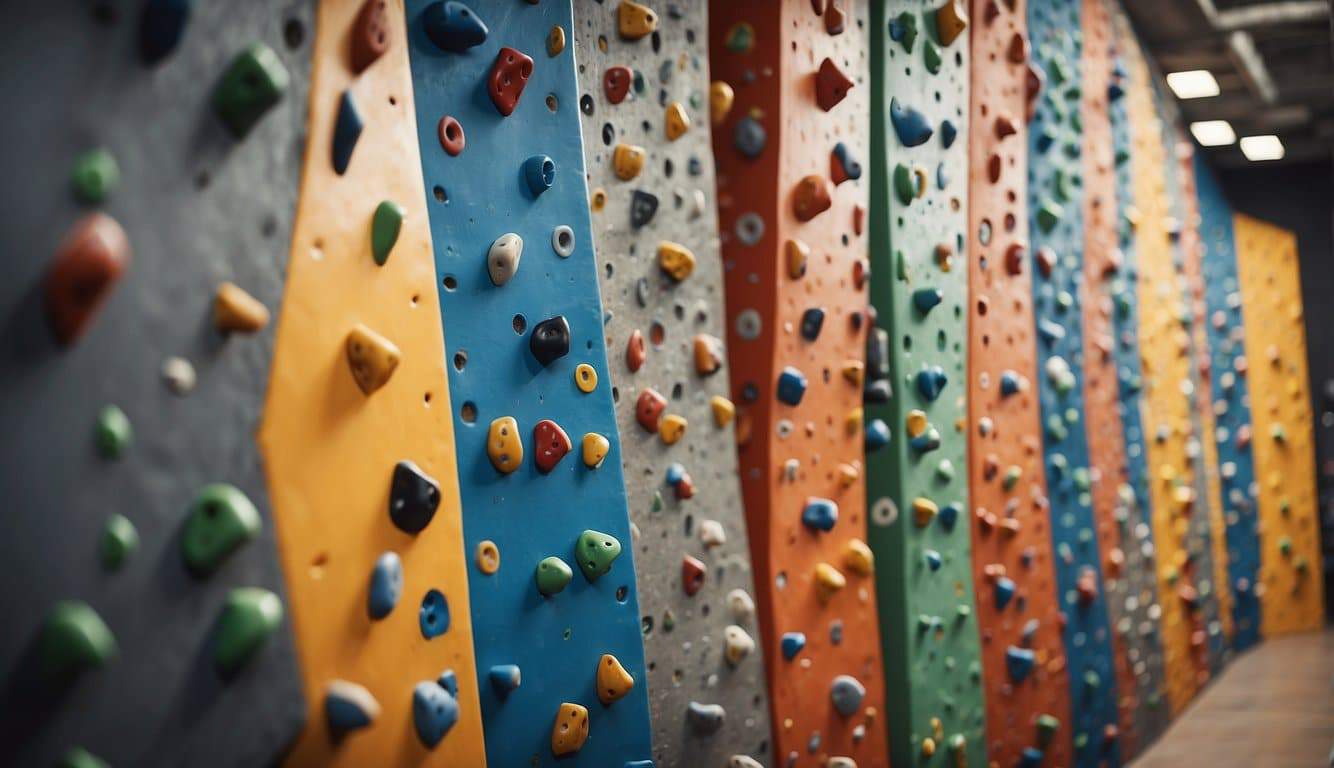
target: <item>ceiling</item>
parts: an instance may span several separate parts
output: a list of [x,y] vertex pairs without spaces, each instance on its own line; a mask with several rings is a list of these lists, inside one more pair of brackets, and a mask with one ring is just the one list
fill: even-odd
[[[1164,73],[1183,70],[1208,69],[1221,87],[1219,96],[1177,102],[1186,123],[1204,120],[1228,120],[1238,136],[1277,134],[1285,146],[1285,158],[1271,163],[1324,162],[1334,164],[1334,68],[1330,0],[1122,0],[1143,43]],[[1225,168],[1249,163],[1235,145],[1205,149],[1212,163]]]

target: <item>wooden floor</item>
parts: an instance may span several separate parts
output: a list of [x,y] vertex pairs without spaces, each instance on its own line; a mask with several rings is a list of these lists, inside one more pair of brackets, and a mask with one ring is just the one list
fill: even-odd
[[1334,747],[1334,628],[1323,632],[1268,640],[1255,649],[1234,660],[1156,743],[1133,764],[1134,768],[1187,768],[1198,765],[1213,768],[1325,768],[1331,765],[1331,751]]

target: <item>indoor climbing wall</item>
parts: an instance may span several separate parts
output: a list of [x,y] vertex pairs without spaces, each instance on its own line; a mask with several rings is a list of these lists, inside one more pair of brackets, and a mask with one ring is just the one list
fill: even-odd
[[1118,685],[1092,491],[1096,466],[1091,468],[1084,393],[1085,359],[1082,303],[1093,300],[1084,288],[1086,260],[1100,260],[1094,271],[1100,274],[1112,256],[1105,252],[1106,221],[1093,237],[1101,252],[1086,252],[1084,200],[1092,193],[1084,188],[1082,90],[1082,37],[1068,32],[1082,27],[1082,5],[1054,0],[1032,0],[1027,7],[1029,33],[1037,64],[1043,74],[1029,127],[1028,202],[1034,253],[1033,285],[1039,369],[1037,384],[1043,424],[1045,462],[1057,584],[1065,620],[1063,629],[1072,709],[1070,731],[1074,746],[1072,765],[1120,764]]
[[867,343],[866,400],[867,489],[872,548],[880,562],[877,583],[889,702],[888,722],[893,761],[899,765],[984,764],[986,751],[983,669],[974,601],[968,513],[967,416],[967,328],[968,278],[965,232],[968,226],[969,12],[963,0],[939,4],[917,0],[877,0],[872,3],[871,291],[875,321]]
[[1059,603],[1054,575],[1037,400],[1030,384],[1037,376],[1026,207],[1027,171],[1026,80],[1032,64],[1023,3],[1012,8],[987,0],[973,0],[971,125],[979,127],[969,141],[968,241],[969,319],[968,428],[973,572],[986,704],[986,756],[998,765],[1013,766],[1026,759],[1060,767],[1070,764],[1069,701]]
[[[1162,733],[1171,715],[1165,696],[1163,651],[1159,628],[1160,612],[1156,557],[1152,529],[1152,506],[1142,413],[1142,366],[1140,356],[1138,302],[1138,268],[1133,221],[1138,214],[1135,205],[1131,140],[1126,97],[1127,73],[1124,64],[1124,45],[1113,0],[1103,0],[1111,23],[1111,58],[1106,63],[1110,72],[1107,82],[1108,114],[1114,171],[1116,236],[1122,264],[1103,285],[1112,303],[1112,353],[1117,383],[1117,409],[1122,431],[1125,465],[1114,514],[1123,557],[1118,578],[1125,582],[1123,608],[1113,627],[1133,665],[1135,706],[1132,742],[1126,745],[1131,756],[1142,751]],[[1122,701],[1132,690],[1121,691]]]
[[1139,701],[1131,646],[1126,636],[1136,600],[1124,572],[1126,543],[1134,540],[1124,534],[1117,520],[1125,517],[1129,491],[1123,427],[1118,407],[1118,378],[1113,354],[1112,293],[1124,260],[1117,243],[1115,160],[1108,109],[1112,83],[1112,22],[1103,0],[1081,0],[1082,43],[1080,116],[1083,139],[1083,292],[1081,299],[1083,324],[1084,408],[1089,455],[1090,490],[1111,635],[1122,758],[1128,760],[1138,749],[1134,718]]
[[1179,714],[1208,676],[1204,623],[1197,584],[1201,576],[1187,554],[1186,529],[1196,502],[1192,468],[1187,453],[1190,424],[1189,404],[1180,387],[1190,378],[1189,338],[1180,321],[1185,310],[1173,264],[1172,223],[1164,173],[1168,162],[1147,64],[1124,16],[1117,14],[1118,47],[1127,70],[1127,116],[1131,137],[1130,157],[1134,207],[1130,221],[1135,233],[1134,249],[1139,267],[1137,285],[1139,336],[1142,380],[1142,411],[1150,492],[1152,538],[1156,557],[1161,618],[1159,628],[1164,657],[1165,682],[1172,715]]
[[1228,580],[1232,596],[1233,648],[1241,652],[1260,641],[1261,618],[1259,595],[1259,538],[1254,464],[1251,449],[1251,409],[1241,288],[1239,284],[1232,210],[1213,174],[1199,153],[1195,155],[1193,168],[1199,206],[1203,287],[1212,378],[1209,399],[1216,418],[1215,437],[1219,459],[1222,508],[1225,522]]
[[[729,398],[723,291],[710,128],[706,4],[693,0],[622,34],[620,4],[576,3],[573,29],[595,243],[600,270],[610,368],[636,553],[655,757],[658,765],[723,765],[735,754],[771,765],[769,714],[744,515],[737,471],[733,406]],[[677,248],[693,257],[693,266],[676,273],[665,270],[660,250]],[[638,419],[640,402],[665,405],[660,419]],[[624,178],[626,152],[644,155],[632,174]]]
[[774,13],[746,3],[710,3],[711,104],[728,313],[728,344],[741,472],[773,721],[773,764],[792,766],[836,765],[887,766],[885,696],[875,612],[874,560],[865,541],[861,393],[866,374],[866,187],[861,164],[867,151],[865,114],[869,103],[864,5],[785,0]]
[[323,0],[315,30],[306,156],[260,441],[272,495],[310,717],[288,758],[288,765],[483,765],[484,761],[452,428],[429,227],[414,128],[413,97],[402,6],[385,0]]
[[1317,629],[1323,624],[1323,584],[1315,572],[1320,562],[1314,475],[1311,401],[1309,397],[1305,335],[1296,238],[1292,232],[1238,213],[1234,221],[1238,273],[1245,316],[1245,358],[1255,366],[1242,366],[1250,385],[1255,475],[1259,489],[1260,571],[1261,631],[1264,638]]
[[[597,284],[579,120],[570,1],[535,5],[493,0],[462,4],[408,0],[406,33],[412,68],[416,121],[439,293],[462,506],[479,694],[489,765],[551,765],[559,758],[586,766],[620,766],[650,759],[650,733],[633,550]],[[656,18],[644,8],[623,9],[622,30],[635,35]],[[625,168],[637,166],[645,158],[634,151],[617,159]],[[670,249],[666,264],[683,265],[686,256]]]
[[172,3],[24,3],[7,8],[5,47],[12,64],[0,74],[0,94],[23,115],[4,122],[0,152],[8,172],[4,233],[7,273],[0,295],[4,323],[0,331],[0,411],[8,427],[3,445],[5,516],[3,601],[9,616],[0,639],[1,710],[0,765],[112,765],[268,764],[298,732],[305,712],[258,450],[254,440],[273,337],[267,321],[282,292],[281,264],[296,195],[308,76],[306,32],[313,17],[306,3],[208,5],[175,16]]

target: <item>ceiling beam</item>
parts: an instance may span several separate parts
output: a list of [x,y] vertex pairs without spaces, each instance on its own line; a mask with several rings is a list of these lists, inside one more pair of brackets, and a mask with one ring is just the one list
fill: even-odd
[[1259,4],[1219,11],[1215,10],[1214,26],[1221,31],[1233,31],[1280,25],[1316,24],[1327,21],[1330,17],[1330,6],[1328,0],[1284,0],[1284,1]]

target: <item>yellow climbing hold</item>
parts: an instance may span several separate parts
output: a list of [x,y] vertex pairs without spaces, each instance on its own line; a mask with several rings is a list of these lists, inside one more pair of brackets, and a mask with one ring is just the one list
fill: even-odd
[[600,187],[594,189],[590,195],[590,210],[593,212],[599,212],[604,209],[607,201],[607,193]]
[[401,358],[400,350],[393,342],[362,324],[356,324],[346,337],[346,353],[353,377],[364,394],[369,395],[385,385],[390,379],[398,365]]
[[475,552],[475,560],[478,568],[483,574],[491,575],[498,571],[500,564],[500,555],[498,547],[493,540],[484,540],[478,543]]
[[678,102],[673,102],[666,108],[665,121],[665,134],[669,140],[674,141],[686,133],[690,126],[690,118],[684,107]]
[[579,704],[564,702],[560,706],[552,729],[551,746],[553,754],[558,757],[574,753],[580,750],[587,739],[589,732],[588,710]]
[[517,422],[514,417],[507,416],[498,418],[491,422],[488,433],[487,446],[488,455],[494,467],[503,474],[510,474],[521,465],[524,453]]
[[590,365],[586,363],[582,363],[575,367],[574,378],[577,388],[584,393],[591,393],[596,389],[598,382],[598,376],[596,370]]
[[685,417],[675,414],[668,414],[662,418],[659,429],[659,434],[663,442],[668,445],[672,445],[679,441],[685,434],[688,424]]
[[835,594],[846,586],[846,580],[842,573],[828,563],[822,562],[815,567],[815,584],[818,597],[822,603],[826,602]]
[[860,464],[855,462],[853,463],[841,463],[837,469],[841,487],[849,487],[853,485],[860,476]]
[[550,57],[558,56],[564,49],[566,45],[566,36],[563,28],[558,25],[552,27],[547,38],[547,50]]
[[731,423],[735,416],[735,406],[728,398],[721,396],[713,396],[710,400],[710,405],[716,425],[720,427],[724,427]]
[[845,418],[845,429],[849,435],[856,434],[862,430],[864,417],[864,409],[860,406],[856,406],[849,411]]
[[913,500],[912,505],[915,524],[919,527],[924,527],[930,524],[938,513],[938,507],[932,500],[922,497],[918,497]]
[[844,379],[854,386],[862,386],[864,378],[864,362],[849,360],[844,362],[841,369]]
[[844,550],[844,564],[852,572],[860,576],[868,576],[872,574],[874,569],[874,556],[868,545],[858,537],[849,540]]
[[799,279],[805,275],[811,251],[809,246],[801,240],[790,239],[785,242],[784,250],[788,276],[792,279]]
[[610,704],[622,698],[631,691],[635,682],[631,674],[625,669],[613,654],[603,654],[599,661],[596,675],[598,699],[604,704]]
[[646,152],[642,147],[625,144],[618,144],[613,153],[613,169],[619,179],[626,181],[634,179],[642,170],[646,157]]
[[710,107],[712,124],[717,125],[725,120],[732,107],[734,100],[734,91],[728,83],[721,81],[714,81],[710,86]]
[[927,430],[928,424],[927,416],[923,411],[916,409],[912,409],[908,414],[906,421],[907,430],[909,437],[917,437]]
[[582,457],[586,466],[592,468],[598,468],[605,459],[610,449],[609,441],[605,436],[591,432],[584,435],[582,441]]
[[695,266],[695,257],[689,249],[682,245],[668,241],[661,241],[658,248],[659,264],[660,268],[677,282],[683,281],[690,276]]
[[224,333],[236,332],[247,333],[254,333],[264,328],[270,320],[270,313],[263,303],[238,286],[230,282],[224,282],[219,286],[215,295],[214,308],[214,324],[216,329]]
[[921,749],[922,756],[928,758],[934,755],[936,749],[936,745],[934,739],[927,737],[922,740]]
[[945,5],[936,11],[936,21],[938,37],[944,46],[949,46],[963,31],[967,27],[968,17],[964,8],[962,0],[948,0]]
[[638,40],[656,31],[658,20],[657,14],[647,6],[628,0],[622,0],[618,10],[618,29],[620,36],[628,40]]

